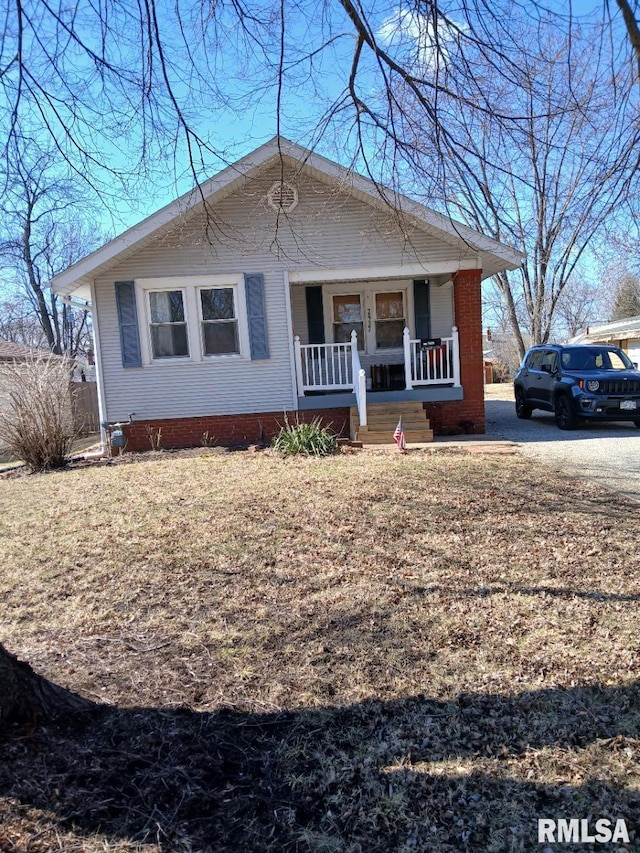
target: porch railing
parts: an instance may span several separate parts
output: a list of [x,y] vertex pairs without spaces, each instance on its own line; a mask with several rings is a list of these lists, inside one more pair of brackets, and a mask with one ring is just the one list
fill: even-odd
[[[366,376],[361,364],[358,349],[356,332],[352,331],[350,343],[320,344],[301,344],[299,336],[294,337],[295,366],[298,396],[305,396],[306,392],[347,390],[355,393],[361,425],[366,425]],[[460,362],[458,329],[453,327],[451,336],[428,342],[411,338],[409,328],[404,328],[403,339],[405,382],[407,391],[417,387],[447,384],[460,388]]]
[[356,332],[352,331],[350,343],[302,345],[297,335],[294,339],[295,364],[298,395],[303,396],[310,391],[333,391],[346,390],[351,391],[355,394],[361,427],[366,425],[366,374],[361,365],[358,349]]
[[438,339],[433,343],[411,338],[409,330],[405,327],[403,336],[405,371],[405,382],[407,390],[417,387],[442,384],[446,384],[460,387],[460,372],[459,339],[457,327],[453,326],[452,331],[452,336]]
[[353,377],[352,368],[353,360],[351,343],[323,344],[302,345],[297,335],[294,340],[296,359],[298,393],[301,397],[307,391],[352,390],[353,386]]

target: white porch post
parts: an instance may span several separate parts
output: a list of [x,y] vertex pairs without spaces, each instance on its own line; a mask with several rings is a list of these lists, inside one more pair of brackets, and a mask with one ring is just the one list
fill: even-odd
[[366,375],[365,370],[361,368],[358,373],[358,386],[359,392],[357,396],[360,426],[367,426],[366,386]]
[[358,348],[357,334],[355,330],[352,330],[351,337],[352,375],[353,390],[355,394],[358,412],[360,426],[367,426],[366,380],[366,375],[365,371],[361,366]]
[[300,338],[296,335],[294,338],[294,354],[297,391],[299,397],[304,396],[304,387],[302,363],[302,358]]
[[406,390],[413,390],[411,355],[411,350],[410,331],[406,326],[403,331],[404,364],[405,374],[405,386]]
[[454,387],[461,387],[460,376],[460,357],[459,336],[458,329],[455,325],[452,329],[452,347],[453,369],[453,373]]

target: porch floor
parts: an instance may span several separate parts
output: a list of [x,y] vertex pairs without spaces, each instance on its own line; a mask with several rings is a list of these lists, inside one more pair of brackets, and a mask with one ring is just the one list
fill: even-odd
[[[432,385],[419,387],[409,390],[385,391],[367,391],[367,405],[376,405],[382,403],[395,403],[407,401],[422,402],[440,402],[459,401],[464,399],[464,388],[447,385]],[[333,408],[355,405],[355,395],[351,390],[332,393],[298,396],[298,410]]]

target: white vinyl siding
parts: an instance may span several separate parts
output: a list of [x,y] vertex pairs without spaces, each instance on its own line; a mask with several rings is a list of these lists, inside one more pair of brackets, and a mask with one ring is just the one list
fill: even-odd
[[[334,269],[346,267],[401,267],[421,260],[450,264],[453,271],[461,261],[460,249],[416,227],[405,234],[398,230],[393,215],[386,214],[307,175],[297,175],[291,179],[298,189],[298,206],[287,216],[279,216],[277,238],[273,237],[276,215],[266,202],[266,192],[280,176],[278,167],[251,181],[204,214],[198,213],[176,222],[174,227],[95,280],[95,299],[99,319],[107,420],[125,419],[132,410],[141,419],[292,410],[297,406],[291,351],[291,333],[287,318],[287,271],[312,267]],[[169,359],[139,368],[123,369],[114,288],[114,281],[135,281],[138,294],[140,279],[182,279],[186,277],[231,276],[238,282],[241,274],[263,273],[270,358],[252,361],[247,357],[197,357],[203,348],[190,339],[190,359]],[[293,326],[303,341],[307,337],[305,286],[294,286],[292,304]],[[433,315],[438,310],[442,327],[447,316],[447,330],[434,328],[432,334],[449,335],[452,323],[450,288],[448,314],[436,288],[431,287]],[[194,303],[187,303],[187,313],[200,321],[194,289]],[[138,303],[142,339],[149,339],[143,324],[144,305]],[[380,285],[380,289],[398,290],[400,278]],[[372,358],[381,363],[397,353],[388,351]],[[238,297],[244,296],[244,283],[237,284]],[[410,289],[412,279],[408,275],[403,286]],[[411,321],[412,306],[408,305],[407,316]]]

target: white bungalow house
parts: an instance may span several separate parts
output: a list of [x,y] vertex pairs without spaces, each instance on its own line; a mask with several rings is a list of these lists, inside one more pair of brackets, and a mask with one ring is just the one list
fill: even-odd
[[124,422],[130,449],[149,448],[148,430],[161,430],[163,447],[198,445],[205,434],[221,443],[250,443],[269,438],[282,422],[284,411],[304,419],[320,416],[345,435],[375,441],[377,431],[389,442],[388,423],[404,412],[409,440],[430,436],[430,426],[437,432],[484,431],[481,280],[522,261],[519,253],[289,141],[277,137],[53,278],[54,292],[70,300],[88,300],[92,306],[101,418],[103,425]]

